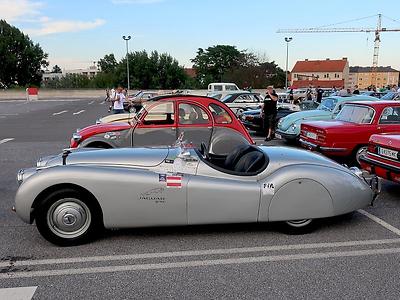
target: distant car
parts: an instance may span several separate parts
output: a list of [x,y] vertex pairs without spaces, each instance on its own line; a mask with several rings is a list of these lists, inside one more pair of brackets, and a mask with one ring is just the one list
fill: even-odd
[[400,131],[397,133],[375,134],[370,137],[368,149],[360,158],[362,168],[385,179],[400,183]]
[[395,92],[389,91],[391,92],[387,92],[383,97],[382,95],[381,100],[394,100],[399,101],[400,99],[400,92]]
[[211,152],[217,154],[227,154],[237,145],[254,143],[245,127],[241,123],[230,109],[222,102],[208,97],[185,95],[169,95],[153,98],[139,113],[134,114],[130,123],[106,123],[89,126],[80,130],[73,134],[70,144],[70,148],[85,147],[107,148],[165,146],[172,145],[183,131],[187,141],[197,148],[203,141]]
[[[244,112],[240,117],[241,122],[243,123],[245,127],[251,130],[253,130],[257,132],[264,132],[264,124],[262,116],[260,114],[261,110],[259,109],[255,109],[257,110],[249,110]],[[295,111],[285,108],[278,108],[277,112],[276,123],[277,124],[281,118],[282,118],[290,114],[295,112]]]
[[308,149],[319,151],[328,156],[337,156],[354,158],[359,165],[360,163],[360,156],[364,154],[367,150],[368,142],[372,134],[392,132],[400,132],[400,102],[386,101],[370,101],[366,102],[355,102],[345,104],[342,109],[334,120],[326,121],[317,121],[305,122],[301,124],[301,129],[300,142],[302,146]]
[[16,194],[14,211],[25,222],[31,224],[35,221],[37,229],[45,239],[59,246],[70,246],[84,243],[92,239],[105,228],[120,228],[160,226],[183,226],[201,224],[212,224],[262,222],[281,222],[292,232],[302,233],[311,230],[315,220],[346,214],[367,206],[372,203],[379,191],[379,179],[357,169],[349,169],[322,156],[299,149],[279,147],[258,147],[251,145],[244,145],[234,148],[226,156],[213,156],[203,144],[200,149],[186,148],[181,145],[175,147],[93,150],[79,149],[40,159],[36,167],[19,171],[17,179],[20,185]]
[[128,112],[135,112],[139,111],[144,103],[150,99],[159,96],[159,92],[153,91],[140,91],[133,95],[128,97],[127,101],[123,103],[124,107],[124,110]]
[[222,95],[217,99],[221,99],[227,95],[235,92],[239,92],[241,91],[237,85],[233,83],[210,83],[208,86],[207,92],[207,96],[214,97],[216,97],[216,95]]
[[300,134],[300,127],[302,123],[308,120],[327,120],[335,118],[341,109],[344,104],[349,102],[356,101],[377,101],[378,99],[374,97],[359,95],[346,97],[332,96],[323,99],[320,105],[316,109],[312,110],[296,112],[285,117],[281,119],[278,124],[277,129],[275,134],[277,138],[282,138],[289,142],[293,142],[298,141]]
[[263,98],[260,93],[242,92],[234,92],[236,93],[228,94],[220,100],[225,104],[238,116],[244,112],[245,111],[258,108],[263,102]]
[[364,91],[360,93],[362,94],[360,95],[365,95],[378,98],[380,99],[386,95],[388,93],[386,92],[382,92],[368,91]]

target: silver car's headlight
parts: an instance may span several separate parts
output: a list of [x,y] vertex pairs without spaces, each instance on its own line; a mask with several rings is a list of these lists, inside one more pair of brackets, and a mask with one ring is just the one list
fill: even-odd
[[24,179],[24,175],[25,171],[24,169],[20,169],[17,174],[17,181],[19,185],[21,185]]

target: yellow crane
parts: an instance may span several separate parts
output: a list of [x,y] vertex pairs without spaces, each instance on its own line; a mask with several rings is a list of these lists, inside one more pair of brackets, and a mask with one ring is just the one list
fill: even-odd
[[[328,25],[320,27],[316,27],[296,29],[279,29],[276,33],[331,33],[340,32],[344,33],[355,32],[364,32],[368,33],[373,32],[375,33],[374,46],[373,61],[371,73],[371,82],[373,86],[376,86],[377,71],[378,65],[379,54],[380,42],[381,42],[380,35],[381,32],[400,32],[400,29],[388,28],[382,27],[382,14],[376,15],[378,17],[377,28],[333,28]],[[371,16],[366,17],[348,21],[340,23],[344,23],[370,18]],[[393,21],[397,21],[390,18]]]

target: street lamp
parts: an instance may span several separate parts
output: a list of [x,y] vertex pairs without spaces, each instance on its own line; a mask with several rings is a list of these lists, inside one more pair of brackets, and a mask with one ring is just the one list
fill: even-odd
[[129,54],[128,46],[128,42],[131,38],[131,36],[125,36],[125,34],[122,38],[125,40],[126,44],[126,52],[127,68],[127,86],[128,92],[129,94],[130,87],[129,70],[129,65],[128,52]]
[[287,45],[285,46],[287,46],[286,53],[286,64],[285,81],[285,90],[289,89],[288,88],[288,64],[289,52],[288,48],[290,40],[291,42],[293,38],[291,37],[285,37],[285,41]]

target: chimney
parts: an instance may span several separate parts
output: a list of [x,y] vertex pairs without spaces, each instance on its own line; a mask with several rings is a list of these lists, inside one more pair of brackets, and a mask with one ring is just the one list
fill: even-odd
[[308,59],[305,59],[305,61],[308,61]]
[[329,59],[331,58],[326,58],[327,61],[331,60]]
[[347,61],[347,57],[343,57],[342,60]]

